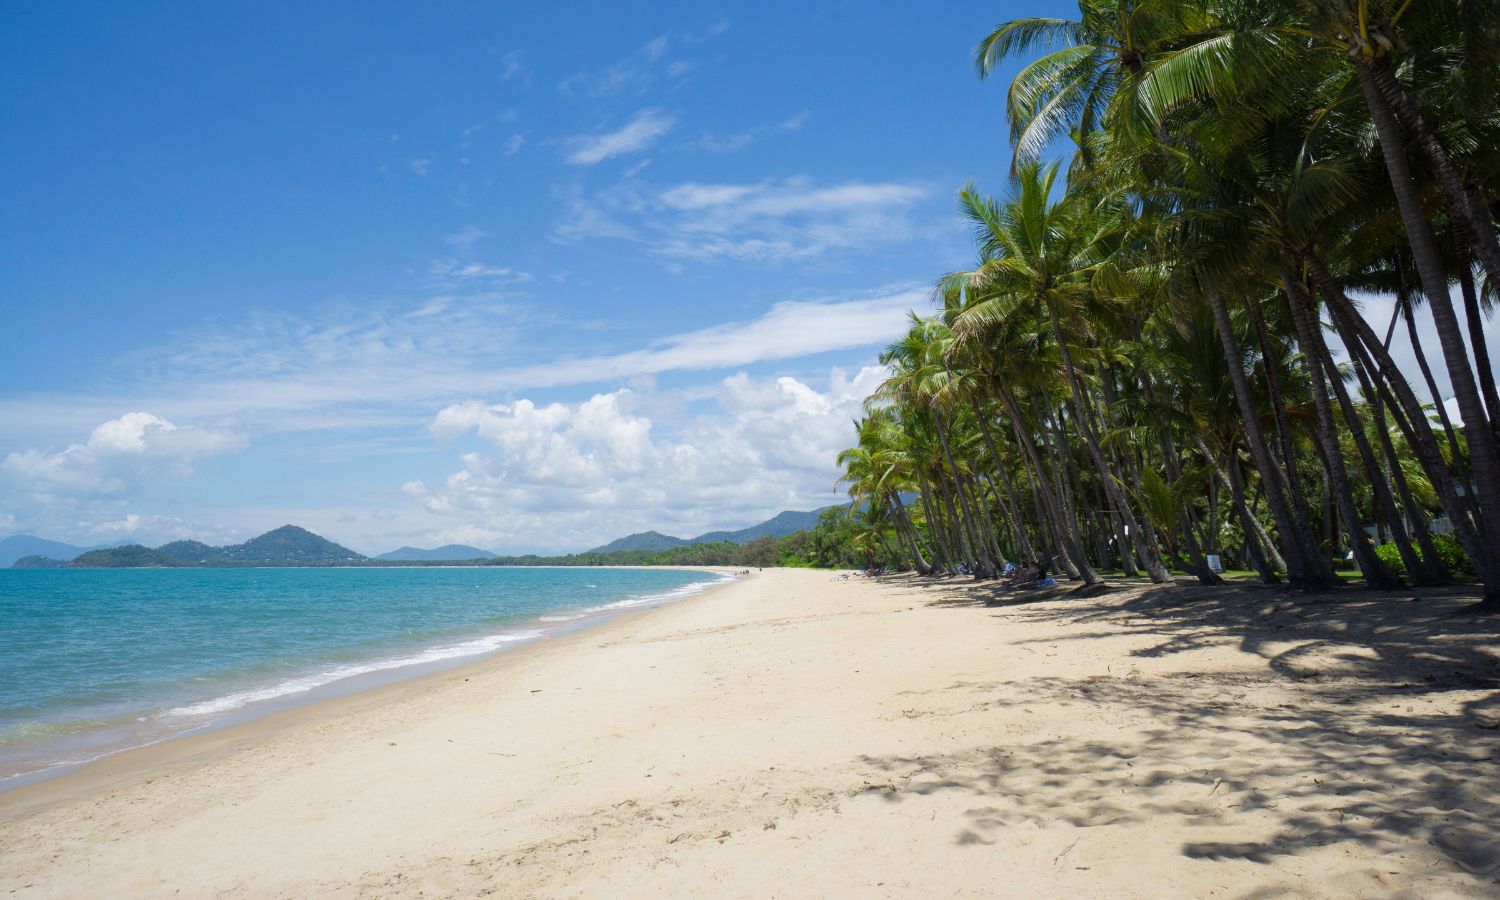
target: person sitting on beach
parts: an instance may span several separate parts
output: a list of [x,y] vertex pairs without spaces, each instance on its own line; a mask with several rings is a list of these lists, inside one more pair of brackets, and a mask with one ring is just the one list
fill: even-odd
[[1044,576],[1045,570],[1040,562],[1033,561],[1029,563],[1013,578],[1003,583],[1008,587],[1020,587],[1040,579]]
[[1049,583],[1054,584],[1057,583],[1047,577],[1047,569],[1045,564],[1041,562],[1034,562],[1030,568],[1033,570],[1032,576],[1016,586],[1026,589],[1041,587]]

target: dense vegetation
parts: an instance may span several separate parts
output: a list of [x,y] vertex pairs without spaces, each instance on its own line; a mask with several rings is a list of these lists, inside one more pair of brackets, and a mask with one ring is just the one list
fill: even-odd
[[[994,198],[969,185],[957,197],[977,243],[974,267],[937,279],[935,315],[913,315],[910,331],[883,354],[890,371],[840,462],[871,534],[897,541],[914,568],[994,574],[1008,557],[1038,558],[1090,585],[1107,569],[1167,581],[1174,566],[1214,583],[1208,553],[1312,589],[1337,582],[1336,565],[1349,557],[1370,586],[1442,584],[1468,569],[1483,583],[1487,607],[1500,606],[1500,403],[1482,327],[1500,277],[1495,215],[1500,198],[1500,4],[1475,0],[1080,0],[1078,20],[1027,18],[1004,23],[978,45],[977,70],[985,77],[1009,57],[1042,53],[1015,76],[1004,97],[1015,153],[1006,191]],[[1397,327],[1415,344],[1419,370],[1402,371],[1389,350]],[[1376,294],[1395,300],[1391,321],[1368,322],[1360,302]],[[1412,311],[1425,303],[1433,313],[1438,347],[1422,345]],[[1437,396],[1445,373],[1459,416],[1419,396]]]
[[866,528],[858,516],[851,517],[845,507],[829,507],[820,512],[815,527],[780,537],[762,536],[742,544],[726,541],[685,545],[659,550],[594,551],[560,556],[502,556],[481,561],[487,565],[561,565],[565,566],[654,565],[758,567],[778,566],[832,568],[867,568],[873,565],[895,567],[903,564],[900,549],[891,535],[881,535]]

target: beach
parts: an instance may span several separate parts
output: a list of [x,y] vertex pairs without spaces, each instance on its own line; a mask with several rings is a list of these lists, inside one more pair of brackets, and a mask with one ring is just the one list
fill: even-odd
[[1461,590],[1295,595],[1262,588],[1135,585],[1084,598],[1061,590],[1017,597],[966,581],[835,578],[828,571],[767,570],[680,601],[507,652],[481,662],[112,757],[71,774],[0,795],[0,892],[19,897],[128,896],[1112,896],[1492,896],[1499,889],[1500,622],[1453,613],[1473,598]]

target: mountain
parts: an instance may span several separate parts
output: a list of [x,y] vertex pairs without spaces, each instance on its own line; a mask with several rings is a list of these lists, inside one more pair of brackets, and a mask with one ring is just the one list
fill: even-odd
[[327,565],[363,561],[366,557],[304,529],[291,525],[286,525],[241,544],[219,548],[224,563],[244,565]]
[[654,531],[632,534],[587,552],[594,553],[606,553],[620,551],[657,551],[669,549],[691,543],[683,539],[665,535]]
[[93,550],[83,553],[68,563],[66,567],[99,568],[177,567],[183,565],[180,561],[159,551],[136,544]]
[[810,511],[784,511],[761,523],[735,531],[717,531],[709,532],[692,539],[687,543],[712,543],[729,542],[742,545],[763,537],[784,537],[799,531],[811,530],[816,525],[821,514],[827,509],[839,507],[826,507]]
[[89,551],[68,564],[72,567],[222,566],[303,566],[340,565],[365,561],[366,557],[299,527],[287,525],[240,544],[216,548],[198,541],[186,540],[171,542],[153,550],[139,545],[133,545]]
[[70,560],[89,549],[60,542],[44,539],[30,535],[14,535],[0,540],[0,567],[8,567],[23,557],[36,555],[64,561]]
[[180,540],[159,546],[157,550],[185,564],[200,565],[212,565],[225,562],[224,550],[193,540]]
[[38,555],[28,555],[13,562],[10,567],[18,569],[60,568],[68,565],[66,561]]
[[741,545],[763,537],[783,537],[815,527],[820,516],[828,509],[844,507],[825,507],[810,511],[784,511],[765,521],[740,530],[708,532],[691,539],[682,539],[652,531],[633,534],[585,552],[592,553],[606,553],[620,551],[658,551],[686,545],[728,542]]
[[396,550],[378,555],[373,559],[385,561],[457,561],[490,558],[496,555],[492,552],[465,545],[451,544],[431,549],[427,549],[404,546]]

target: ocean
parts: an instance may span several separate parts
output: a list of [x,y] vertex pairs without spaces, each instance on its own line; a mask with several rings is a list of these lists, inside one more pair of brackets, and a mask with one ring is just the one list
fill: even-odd
[[597,622],[615,613],[670,602],[725,579],[715,573],[673,570],[476,567],[407,567],[399,568],[109,569],[0,570],[0,792],[120,750],[241,721],[278,709],[421,674]]

